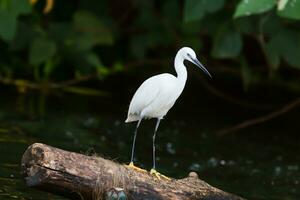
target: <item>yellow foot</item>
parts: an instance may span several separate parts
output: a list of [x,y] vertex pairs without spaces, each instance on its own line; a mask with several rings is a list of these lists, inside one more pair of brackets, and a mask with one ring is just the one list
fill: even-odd
[[146,170],[135,166],[132,161],[131,163],[130,161],[130,164],[125,166],[127,167],[137,171],[144,172],[148,172]]
[[170,180],[172,179],[158,172],[154,169],[151,169],[150,174],[153,175],[160,180],[162,179],[160,178],[168,179],[166,180]]

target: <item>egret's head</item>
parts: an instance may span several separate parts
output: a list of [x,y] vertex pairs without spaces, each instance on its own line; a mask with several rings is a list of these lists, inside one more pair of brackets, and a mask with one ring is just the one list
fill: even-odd
[[197,66],[205,72],[208,76],[212,77],[211,75],[206,68],[202,65],[198,59],[197,60],[196,54],[193,49],[192,49],[188,47],[184,47],[180,49],[181,54],[185,61],[186,60],[187,60],[191,62]]

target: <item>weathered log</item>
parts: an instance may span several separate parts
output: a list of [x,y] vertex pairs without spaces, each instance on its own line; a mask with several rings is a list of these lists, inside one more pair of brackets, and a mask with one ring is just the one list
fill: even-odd
[[243,200],[243,198],[233,195],[211,186],[198,178],[197,174],[193,172],[186,178],[169,180],[163,179],[159,180],[146,172],[140,172],[129,168],[121,164],[95,156],[89,156],[63,150],[39,143],[35,143],[29,147],[25,152],[22,159],[22,175],[24,176],[27,186],[34,187],[69,197],[73,199],[103,199],[104,194],[112,188],[123,188],[128,198],[128,199],[147,200],[145,199],[160,200],[191,200],[195,199],[212,200]]

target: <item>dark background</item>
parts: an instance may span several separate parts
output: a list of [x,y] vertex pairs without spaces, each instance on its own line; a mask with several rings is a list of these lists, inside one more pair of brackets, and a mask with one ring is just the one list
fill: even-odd
[[[95,152],[121,162],[128,162],[133,133],[135,124],[124,124],[130,99],[140,84],[150,76],[166,72],[174,74],[173,62],[177,51],[185,45],[194,49],[199,59],[213,75],[212,80],[195,66],[187,62],[188,80],[184,92],[161,124],[158,136],[158,169],[173,177],[185,177],[189,171],[196,171],[202,179],[215,186],[250,199],[299,199],[299,193],[300,99],[300,1],[290,0],[156,0],[88,0],[61,1],[55,0],[0,0],[0,149],[0,199],[63,199],[51,194],[30,190],[25,186],[19,173],[19,162],[26,147],[34,142],[42,142],[62,148],[84,153]],[[146,169],[151,168],[151,137],[154,126],[154,120],[142,122],[140,138],[138,136],[136,162]]]

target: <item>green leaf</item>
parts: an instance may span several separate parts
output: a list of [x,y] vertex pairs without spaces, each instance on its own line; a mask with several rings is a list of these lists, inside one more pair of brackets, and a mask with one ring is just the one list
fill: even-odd
[[109,70],[103,65],[99,58],[95,53],[91,52],[92,53],[87,54],[86,58],[86,62],[96,68],[98,74],[102,76],[107,75],[109,74]]
[[36,38],[32,43],[29,50],[29,60],[30,64],[34,65],[38,65],[46,61],[52,57],[53,57],[56,51],[56,44],[52,41],[45,38]]
[[234,18],[240,17],[243,16],[248,16],[250,15],[262,13],[271,10],[276,4],[276,0],[241,0],[238,5],[236,9],[234,14]]
[[292,66],[297,68],[300,69],[300,36],[298,32],[284,31],[280,36],[279,34],[279,38],[278,38],[280,46],[278,47],[280,50],[281,54],[286,61]]
[[4,40],[8,42],[9,42],[15,37],[17,26],[17,17],[22,14],[26,14],[30,12],[31,10],[28,0],[0,0],[0,37]]
[[47,80],[50,76],[51,74],[55,69],[58,65],[57,65],[59,61],[59,59],[48,59],[45,63],[43,67],[43,73],[44,77],[43,78]]
[[123,63],[117,61],[117,62],[114,63],[113,67],[113,71],[116,72],[120,72],[124,70],[124,66]]
[[248,35],[255,34],[256,34],[258,27],[258,21],[251,17],[245,17],[243,18],[238,18],[235,20],[234,21],[235,27],[237,27],[238,31],[244,34],[250,34]]
[[74,15],[73,23],[74,25],[75,30],[79,33],[79,38],[83,38],[81,42],[85,42],[90,43],[87,45],[91,46],[99,44],[112,45],[113,43],[113,39],[111,31],[93,14],[87,11],[77,11]]
[[23,14],[27,14],[31,12],[31,7],[28,0],[10,0],[11,4],[11,12],[12,12],[17,16]]
[[71,37],[72,39],[73,30],[71,24],[66,22],[52,22],[49,26],[48,30],[49,37],[53,38],[56,41],[60,43],[68,43],[68,40],[72,40]]
[[18,25],[15,37],[14,38],[11,42],[10,45],[10,49],[14,51],[19,50],[26,48],[31,44],[32,40],[38,36],[38,33],[31,24],[25,23],[23,22],[19,22]]
[[234,58],[238,56],[242,48],[242,39],[241,34],[235,31],[230,25],[226,24],[219,29],[214,39],[212,51],[212,56],[216,58]]
[[224,0],[185,0],[184,11],[184,21],[187,22],[198,20],[200,20],[208,11],[208,13],[212,13],[217,11],[221,9],[224,5]]
[[262,17],[258,22],[259,23],[262,25],[260,31],[262,31],[266,37],[274,35],[284,30],[285,29],[284,25],[281,20],[280,17],[278,17],[276,13],[270,13],[267,18]]
[[298,0],[289,0],[286,5],[285,5],[283,9],[279,9],[279,7],[277,12],[279,16],[284,17],[291,19],[300,20],[300,1]]
[[0,12],[2,11],[6,11],[16,16],[23,14],[27,14],[31,12],[31,7],[28,0],[0,0]]
[[277,7],[278,10],[283,10],[287,4],[289,0],[278,0]]
[[102,64],[99,58],[95,53],[91,52],[92,53],[87,54],[86,59],[87,62],[92,65],[98,67],[102,66]]
[[268,58],[269,62],[276,68],[279,64],[278,55],[282,58],[289,64],[293,67],[300,69],[300,34],[296,32],[285,30],[278,33],[270,39],[266,46],[266,51]]
[[15,36],[17,24],[17,19],[15,15],[10,12],[6,11],[0,10],[0,37],[4,40],[8,42],[12,40]]
[[279,66],[280,62],[280,50],[279,52],[280,47],[277,42],[273,37],[265,46],[264,48],[268,61],[272,68],[272,69],[277,70]]
[[8,1],[10,0],[0,0],[0,10],[7,10],[8,7],[10,2]]

